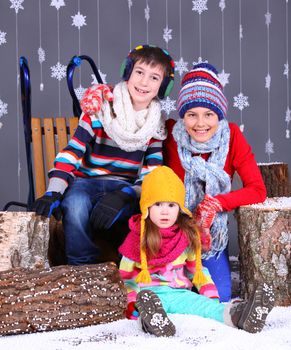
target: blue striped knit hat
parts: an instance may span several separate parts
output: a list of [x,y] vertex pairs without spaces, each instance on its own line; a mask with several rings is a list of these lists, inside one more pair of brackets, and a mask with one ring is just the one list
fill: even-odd
[[227,100],[223,93],[223,87],[221,84],[217,75],[218,73],[216,69],[211,65],[207,63],[201,63],[193,66],[193,69],[185,74],[181,82],[181,89],[178,98],[178,111],[181,118],[183,118],[185,113],[190,109],[196,107],[203,107],[208,108],[213,111],[218,115],[219,120],[226,118],[227,106]]

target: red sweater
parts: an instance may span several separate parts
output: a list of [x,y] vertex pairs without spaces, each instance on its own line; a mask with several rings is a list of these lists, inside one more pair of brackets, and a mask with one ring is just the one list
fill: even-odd
[[[263,202],[266,198],[266,189],[259,169],[256,162],[250,146],[237,125],[233,123],[229,123],[230,131],[230,137],[229,152],[226,159],[224,170],[229,174],[232,180],[235,172],[237,172],[242,182],[243,187],[225,194],[220,194],[215,196],[220,202],[225,211],[230,211],[240,206],[245,205]],[[178,153],[176,141],[173,139],[172,130],[176,120],[170,119],[166,122],[168,132],[168,136],[163,145],[164,164],[172,168],[182,181],[184,180],[185,171],[181,164]],[[202,157],[206,160],[209,158],[210,154],[203,154]]]

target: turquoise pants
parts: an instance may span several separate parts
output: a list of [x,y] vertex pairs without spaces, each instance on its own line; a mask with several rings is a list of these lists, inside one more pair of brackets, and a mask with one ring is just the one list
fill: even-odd
[[206,318],[213,319],[220,322],[224,323],[224,312],[226,305],[222,304],[217,301],[198,294],[189,290],[185,289],[177,289],[166,286],[152,286],[142,289],[148,289],[153,291],[160,299],[162,303],[164,309],[167,313],[180,314],[188,314],[200,316]]

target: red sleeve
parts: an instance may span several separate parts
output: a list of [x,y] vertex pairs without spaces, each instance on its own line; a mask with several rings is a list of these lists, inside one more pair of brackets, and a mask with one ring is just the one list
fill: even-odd
[[243,188],[236,190],[234,190],[226,194],[221,194],[214,197],[220,201],[225,211],[230,211],[242,205],[245,205],[263,202],[266,198],[266,190],[261,173],[256,163],[254,155],[250,146],[247,142],[244,136],[236,124],[230,122],[230,141],[229,152],[224,169],[232,176],[235,171],[237,172],[243,184]]
[[178,153],[176,141],[174,139],[172,133],[173,128],[176,122],[174,119],[168,119],[166,122],[166,126],[168,133],[168,137],[164,140],[163,145],[163,151],[164,165],[165,165],[171,168],[180,178],[184,183],[184,177],[185,173],[184,169],[181,164]]

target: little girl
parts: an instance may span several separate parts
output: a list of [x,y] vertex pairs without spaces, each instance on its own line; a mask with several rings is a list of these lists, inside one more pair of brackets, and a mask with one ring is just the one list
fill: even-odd
[[[218,292],[206,268],[201,266],[201,248],[199,232],[192,218],[191,212],[184,206],[185,190],[183,183],[171,169],[165,166],[160,166],[144,177],[140,201],[141,214],[132,217],[129,222],[130,232],[119,250],[122,255],[120,266],[120,272],[128,291],[128,300],[127,317],[133,319],[140,315],[141,324],[144,331],[158,336],[171,336],[175,334],[175,326],[168,317],[167,313],[191,314],[213,319],[231,326],[243,329],[252,333],[261,331],[264,326],[266,318],[274,304],[274,295],[272,286],[265,283],[259,284],[248,301],[222,304],[218,302]],[[199,294],[191,292],[193,283]]]

